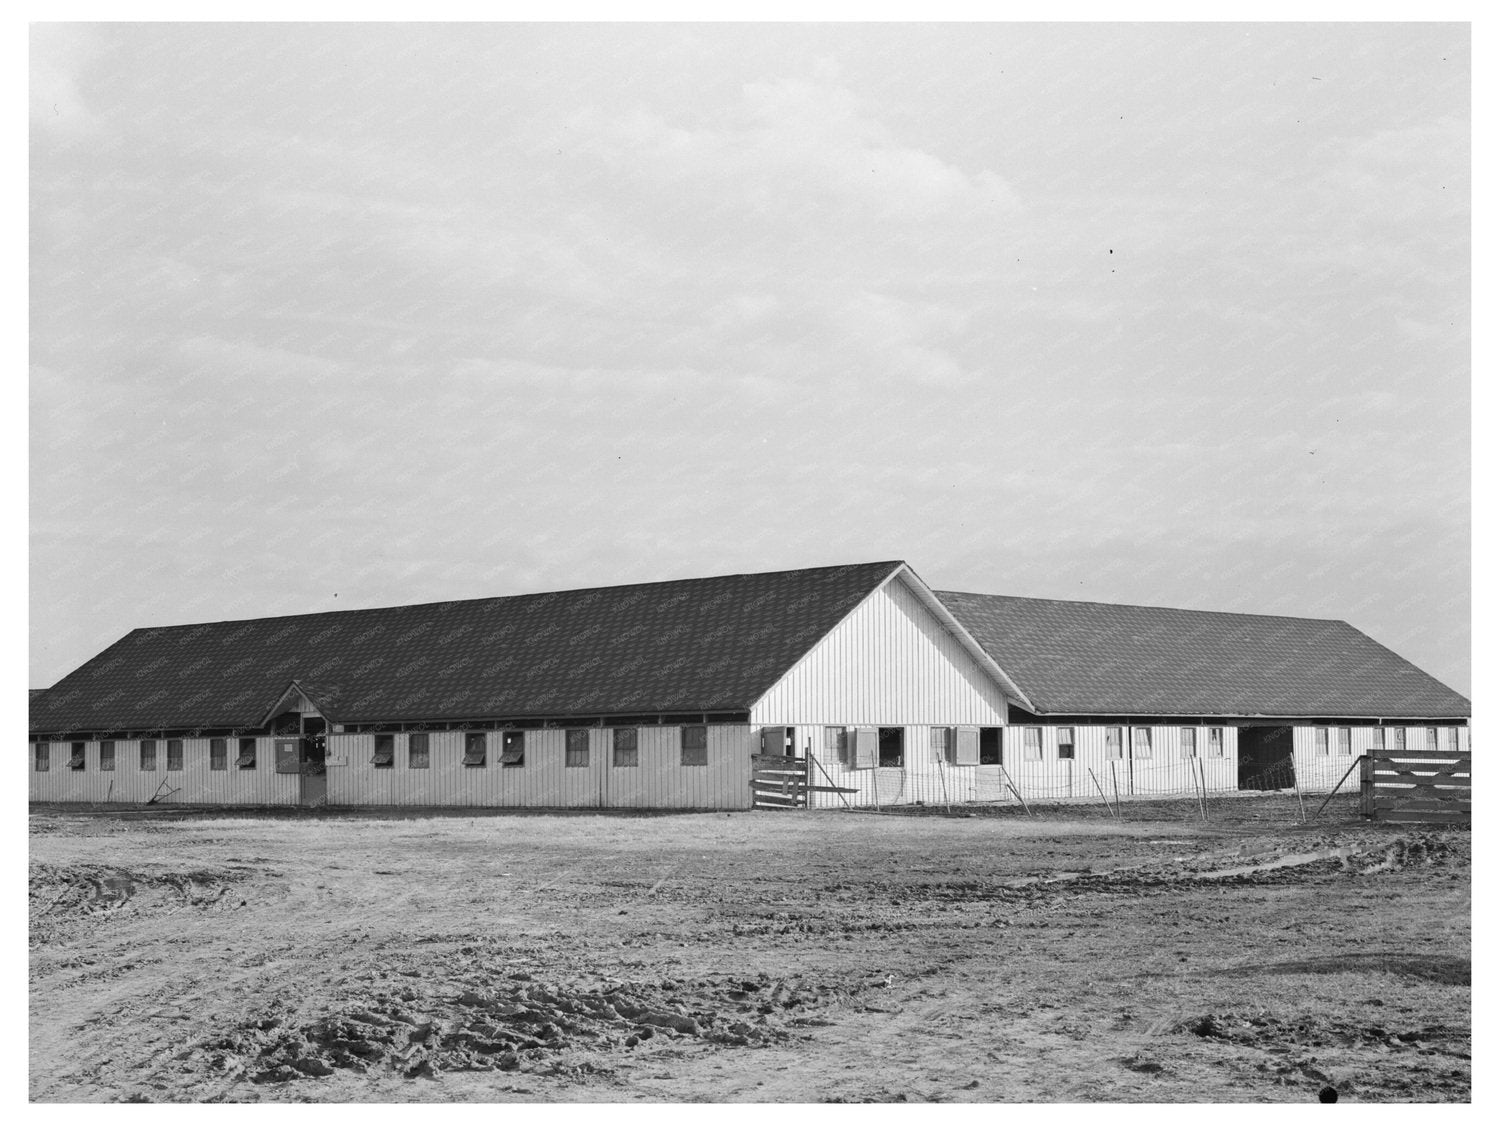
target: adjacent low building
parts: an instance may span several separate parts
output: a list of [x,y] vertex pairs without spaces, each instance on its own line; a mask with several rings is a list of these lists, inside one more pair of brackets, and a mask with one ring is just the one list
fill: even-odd
[[932,591],[904,562],[892,562],[135,630],[31,701],[30,797],[33,801],[740,809],[750,807],[753,754],[808,757],[818,805],[1131,796],[1292,784],[1325,789],[1370,745],[1468,750],[1468,701],[1345,623]]

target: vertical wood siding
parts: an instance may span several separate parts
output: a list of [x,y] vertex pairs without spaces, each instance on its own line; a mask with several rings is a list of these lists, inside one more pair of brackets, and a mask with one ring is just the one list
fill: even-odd
[[1003,725],[1007,708],[1003,690],[898,575],[859,606],[777,682],[751,710],[752,726],[830,722],[886,726],[917,723]]
[[[105,802],[144,803],[161,789],[163,802],[238,805],[283,805],[299,803],[299,778],[274,772],[272,737],[256,738],[256,766],[252,771],[236,768],[239,738],[227,737],[228,769],[221,771],[210,770],[210,739],[202,738],[183,739],[183,771],[167,771],[166,738],[157,739],[156,769],[147,771],[140,770],[140,739],[115,739],[115,770],[101,772],[99,741],[89,741],[85,750],[86,769],[76,772],[66,766],[71,754],[71,742],[51,742],[50,771],[38,773],[34,767],[34,743],[29,744],[30,800],[46,802]],[[166,796],[167,787],[178,791]]]
[[[1006,775],[1028,801],[1100,800],[1090,770],[1112,802],[1117,784],[1120,797],[1181,795],[1187,797],[1197,793],[1192,761],[1181,757],[1177,726],[1152,728],[1153,753],[1151,759],[1108,758],[1104,725],[1074,727],[1074,760],[1058,758],[1057,726],[1041,726],[1041,760],[1025,760],[1023,726],[1015,725],[1002,729],[1002,766],[952,766],[941,763],[930,746],[932,726],[906,726],[906,767],[856,770],[840,762],[835,750],[825,749],[825,726],[798,727],[798,747],[807,748],[836,785],[858,789],[857,793],[841,795],[850,805],[1016,801],[1005,781]],[[1223,757],[1207,757],[1207,727],[1196,727],[1207,792],[1236,790],[1237,731],[1224,725]],[[814,793],[810,803],[815,807],[840,808],[840,793]],[[815,765],[814,784],[826,783]]]
[[[1348,756],[1341,753],[1338,744],[1338,726],[1293,726],[1293,754],[1297,783],[1304,792],[1326,792],[1332,790],[1353,761],[1373,748],[1376,728],[1367,726],[1351,728],[1351,747]],[[1469,730],[1467,726],[1450,727],[1438,726],[1439,751],[1449,751],[1449,730],[1456,729],[1458,733],[1458,753],[1469,753]],[[1405,732],[1407,750],[1426,750],[1426,726],[1401,727]],[[1340,792],[1358,791],[1358,770],[1343,782]],[[1328,730],[1328,751],[1326,755],[1319,751],[1316,732],[1320,729]],[[1393,747],[1395,726],[1380,727],[1385,733],[1385,749]]]
[[638,727],[638,766],[614,767],[611,728],[591,728],[588,767],[568,767],[565,763],[565,729],[525,730],[524,765],[504,768],[499,761],[503,732],[488,730],[485,767],[467,767],[462,764],[465,731],[429,732],[429,769],[411,769],[408,765],[408,734],[395,732],[395,760],[390,770],[373,766],[374,733],[328,735],[331,763],[328,769],[328,803],[340,805],[470,806],[480,807],[744,809],[750,806],[750,754],[758,748],[758,738],[747,725],[708,725],[707,766],[681,766],[681,727]]

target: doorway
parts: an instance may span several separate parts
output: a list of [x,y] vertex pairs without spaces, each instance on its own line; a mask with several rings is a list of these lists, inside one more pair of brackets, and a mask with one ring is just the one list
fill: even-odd
[[1292,788],[1295,783],[1292,728],[1288,726],[1239,727],[1238,736],[1238,788],[1242,790],[1274,790]]

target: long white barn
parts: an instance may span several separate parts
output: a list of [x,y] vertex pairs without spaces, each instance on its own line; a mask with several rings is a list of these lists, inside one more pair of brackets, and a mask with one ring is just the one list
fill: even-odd
[[748,809],[753,754],[810,757],[817,805],[1089,797],[1104,789],[1126,796],[1262,785],[1296,776],[1305,789],[1329,788],[1359,752],[1373,746],[1468,750],[1468,701],[1345,623],[934,592],[903,562],[888,562],[423,605],[136,630],[31,700],[30,796],[33,801]]

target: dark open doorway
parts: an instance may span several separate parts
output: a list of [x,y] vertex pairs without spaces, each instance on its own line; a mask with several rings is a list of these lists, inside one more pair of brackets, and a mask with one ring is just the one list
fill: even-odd
[[879,731],[879,766],[884,767],[900,767],[904,765],[904,728],[896,727],[881,727]]
[[1291,726],[1266,726],[1262,727],[1240,727],[1238,734],[1238,787],[1243,790],[1271,790],[1292,788],[1295,782],[1292,730]]

